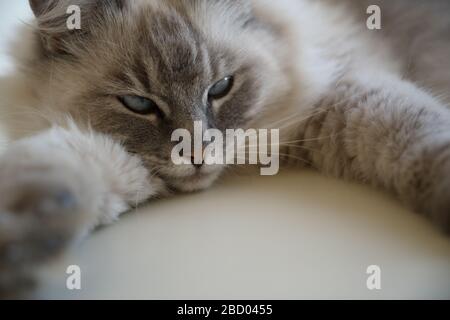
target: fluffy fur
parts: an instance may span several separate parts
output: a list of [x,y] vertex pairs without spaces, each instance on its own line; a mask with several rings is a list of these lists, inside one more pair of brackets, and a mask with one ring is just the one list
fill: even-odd
[[[41,133],[12,143],[0,162],[0,189],[13,195],[10,201],[0,200],[1,214],[18,227],[11,238],[0,233],[0,265],[7,269],[28,259],[34,251],[48,252],[47,246],[36,247],[27,237],[39,233],[44,226],[37,224],[31,234],[24,219],[53,216],[72,232],[65,232],[64,245],[81,232],[113,220],[121,213],[149,198],[166,194],[168,190],[192,191],[208,187],[223,171],[223,166],[203,167],[200,171],[189,165],[175,168],[170,159],[170,133],[177,128],[193,129],[193,121],[202,120],[206,126],[224,130],[228,128],[281,128],[282,149],[287,164],[306,164],[330,175],[364,182],[387,189],[400,197],[409,206],[429,216],[441,229],[450,230],[450,113],[449,109],[450,69],[450,4],[446,1],[387,1],[237,0],[141,0],[137,1],[31,0],[36,17],[35,27],[24,31],[27,49],[18,57],[20,92],[27,90],[26,101],[5,106],[5,117],[25,130],[11,133],[13,140],[37,131]],[[134,94],[155,100],[164,114],[164,118],[135,115],[122,106],[116,96]],[[230,94],[220,101],[210,102],[206,97],[207,88],[227,75],[234,75],[236,82]],[[372,32],[366,28],[366,7],[374,2],[382,6],[382,30]],[[69,4],[79,4],[82,10],[82,30],[67,31],[65,10]],[[80,218],[76,223],[54,213],[74,209]],[[15,113],[28,116],[13,120]],[[26,218],[14,218],[24,211]],[[45,234],[61,234],[55,229]]]

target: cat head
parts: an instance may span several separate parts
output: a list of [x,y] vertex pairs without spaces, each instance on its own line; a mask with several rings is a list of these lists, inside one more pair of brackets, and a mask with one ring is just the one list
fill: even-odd
[[[35,53],[28,63],[28,69],[35,79],[42,99],[52,110],[70,114],[75,120],[88,125],[96,131],[110,135],[123,144],[129,152],[140,156],[148,167],[175,189],[189,191],[205,188],[219,176],[223,169],[221,165],[175,165],[171,158],[171,152],[176,142],[171,141],[172,131],[182,128],[194,132],[194,121],[202,121],[204,128],[226,129],[247,128],[251,123],[275,97],[283,94],[283,75],[280,64],[274,57],[277,42],[274,30],[260,21],[254,13],[251,1],[241,0],[30,0],[37,24]],[[78,29],[76,23],[78,12],[80,20]]]

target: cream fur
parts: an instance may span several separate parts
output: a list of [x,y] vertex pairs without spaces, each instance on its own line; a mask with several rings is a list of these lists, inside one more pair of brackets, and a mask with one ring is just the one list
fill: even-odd
[[[12,142],[5,152],[0,167],[9,168],[0,183],[0,187],[13,193],[22,176],[30,175],[45,180],[34,167],[34,163],[68,174],[60,183],[75,191],[73,195],[81,197],[79,211],[90,212],[78,230],[88,230],[99,224],[112,222],[122,213],[150,198],[166,194],[166,184],[188,191],[206,188],[220,175],[222,168],[217,168],[205,179],[197,181],[185,177],[191,168],[173,168],[167,165],[157,172],[171,173],[170,179],[152,175],[158,159],[152,154],[128,149],[121,141],[126,132],[98,133],[110,130],[111,123],[102,123],[94,129],[90,127],[90,119],[81,116],[84,106],[77,97],[104,83],[118,91],[125,89],[103,74],[133,55],[131,34],[120,34],[129,27],[135,34],[140,25],[134,19],[135,15],[156,10],[161,15],[173,15],[172,19],[184,27],[170,31],[185,40],[184,46],[190,48],[185,57],[194,60],[202,55],[204,65],[199,69],[209,78],[212,74],[212,58],[206,47],[196,44],[194,31],[188,30],[183,19],[185,14],[208,44],[216,49],[226,47],[236,60],[257,63],[251,73],[242,75],[229,99],[214,108],[223,113],[245,84],[245,77],[253,76],[255,86],[246,92],[253,105],[237,116],[231,112],[226,118],[251,119],[245,126],[260,128],[280,128],[283,150],[288,165],[307,164],[326,174],[371,184],[394,193],[409,206],[427,215],[442,229],[450,231],[450,75],[449,6],[445,1],[435,0],[415,6],[405,0],[385,1],[277,0],[197,1],[190,7],[177,0],[164,1],[142,1],[131,2],[131,16],[115,16],[113,11],[108,11],[109,28],[92,28],[105,42],[88,48],[72,46],[53,41],[62,26],[44,25],[56,17],[57,10],[39,19],[47,50],[63,49],[80,56],[80,66],[76,68],[66,61],[56,59],[50,64],[42,62],[35,52],[40,40],[31,29],[26,30],[18,63],[23,69],[5,89],[11,98],[1,101],[3,123],[12,124],[5,131]],[[382,31],[371,31],[366,28],[366,8],[370,1],[379,4],[385,13]],[[101,114],[102,121],[123,110],[112,99],[103,101],[102,106],[111,107]],[[126,89],[142,95],[146,93],[141,83]],[[239,68],[219,61],[216,69]],[[181,85],[172,95],[183,102]],[[189,111],[193,119],[203,116],[193,109]],[[154,68],[149,68],[149,77],[159,77]],[[260,28],[241,28],[257,21]],[[171,52],[169,46],[162,56],[169,60]],[[185,121],[187,115],[183,114],[172,121]],[[128,115],[123,115],[118,124],[129,121]],[[163,150],[165,141],[156,139]],[[80,179],[69,180],[76,172]],[[130,82],[139,82],[134,74]],[[186,82],[194,88],[198,83]],[[8,206],[0,203],[0,211]],[[428,27],[421,29],[420,21]]]

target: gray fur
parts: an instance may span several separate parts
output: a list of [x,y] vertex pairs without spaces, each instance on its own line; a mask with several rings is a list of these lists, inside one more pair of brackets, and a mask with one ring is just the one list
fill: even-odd
[[[78,161],[80,177],[89,181],[90,195],[100,191],[107,196],[92,212],[90,219],[82,218],[76,229],[90,229],[99,224],[109,222],[131,207],[151,197],[166,195],[168,190],[193,191],[208,187],[224,171],[222,166],[204,167],[200,174],[191,166],[175,167],[170,160],[172,130],[179,128],[193,129],[193,121],[200,120],[209,128],[281,128],[286,165],[308,164],[326,174],[367,183],[391,191],[414,209],[427,215],[442,229],[450,231],[450,75],[448,71],[450,67],[450,7],[446,1],[435,0],[413,6],[407,0],[375,1],[249,0],[173,0],[57,1],[31,0],[37,17],[28,52],[18,61],[26,79],[24,83],[37,101],[32,109],[47,117],[55,128],[48,132],[43,125],[41,135],[29,140],[20,140],[14,152],[27,152],[30,159],[42,157],[42,150],[57,146],[69,158]],[[132,113],[121,105],[116,96],[133,94],[151,98],[159,104],[165,117],[143,116]],[[236,78],[235,86],[227,97],[211,105],[205,97],[208,87],[229,74]],[[83,14],[83,30],[65,30],[64,10],[70,2],[80,4]],[[370,32],[365,25],[365,8],[373,2],[378,3],[383,11],[383,30]],[[33,167],[24,169],[18,165],[17,174],[1,180],[0,189],[15,190],[20,177],[31,175],[39,178]],[[86,157],[95,163],[91,172],[83,168]],[[0,203],[1,210],[14,213],[14,207],[7,203]],[[0,251],[9,246],[10,242],[0,237]],[[78,169],[69,162],[66,168],[70,175]],[[78,188],[65,180],[60,182],[70,190]],[[27,187],[31,181],[21,180]]]

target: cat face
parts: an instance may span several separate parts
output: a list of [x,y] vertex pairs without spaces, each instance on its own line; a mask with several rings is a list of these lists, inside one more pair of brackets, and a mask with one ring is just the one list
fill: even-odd
[[[31,1],[41,29],[40,54],[36,69],[42,74],[48,74],[52,107],[69,113],[78,121],[89,124],[94,130],[110,135],[123,143],[129,152],[140,156],[153,174],[160,176],[173,188],[184,191],[192,191],[207,187],[219,176],[223,169],[222,165],[176,165],[172,162],[171,153],[177,142],[171,141],[172,131],[182,128],[194,133],[194,121],[202,121],[204,129],[214,128],[223,131],[227,129],[247,128],[250,122],[269,100],[269,93],[274,89],[272,83],[278,76],[274,63],[264,48],[264,38],[271,37],[270,33],[258,24],[247,1],[168,0],[128,1],[124,0],[106,1]],[[81,30],[66,30],[61,26],[66,6],[75,2],[81,6]]]

